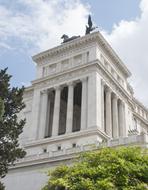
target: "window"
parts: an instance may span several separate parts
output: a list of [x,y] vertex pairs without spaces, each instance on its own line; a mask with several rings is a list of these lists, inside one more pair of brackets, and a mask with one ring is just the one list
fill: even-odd
[[89,62],[89,52],[87,52],[86,57],[86,61]]
[[43,150],[43,153],[46,153],[47,151],[47,149],[45,147]]
[[61,146],[59,146],[57,148],[59,152],[61,150]]
[[76,143],[73,143],[72,146],[74,148],[76,148]]

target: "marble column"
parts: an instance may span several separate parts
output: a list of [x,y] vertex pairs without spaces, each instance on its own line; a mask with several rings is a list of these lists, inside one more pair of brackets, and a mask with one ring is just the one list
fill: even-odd
[[106,93],[106,132],[108,136],[112,137],[112,117],[111,110],[112,112],[111,107],[111,90],[107,87],[105,91]]
[[85,130],[87,127],[87,78],[83,78],[82,80],[81,78],[82,84],[82,94],[81,109],[81,130]]
[[66,133],[70,133],[72,132],[73,122],[73,105],[74,91],[74,84],[75,83],[72,82],[68,83],[68,99],[67,108],[67,112],[66,127]]
[[47,112],[48,98],[48,94],[47,90],[45,90],[41,92],[41,98],[40,113],[40,120],[39,124],[40,122],[39,128],[39,132],[38,137],[39,139],[44,138],[46,128],[47,116]]
[[52,132],[52,136],[57,136],[58,134],[59,127],[59,123],[60,109],[60,102],[61,88],[60,86],[56,87],[55,88],[55,97],[54,110],[53,121]]
[[119,111],[119,136],[125,136],[125,117],[124,113],[125,115],[124,109],[124,105],[122,101],[120,99],[119,104],[119,109],[118,107]]
[[114,93],[112,101],[112,107],[113,105],[112,109],[112,113],[113,117],[112,116],[113,121],[112,124],[113,124],[112,128],[113,126],[113,138],[118,138],[119,136],[118,120],[118,100],[116,95]]
[[44,136],[45,138],[49,137],[49,127],[50,113],[49,115],[50,111],[51,108],[50,107],[51,101],[50,96],[50,92],[48,92],[48,96],[47,107],[47,112],[46,116],[47,114],[46,118],[47,122],[46,120],[46,126]]

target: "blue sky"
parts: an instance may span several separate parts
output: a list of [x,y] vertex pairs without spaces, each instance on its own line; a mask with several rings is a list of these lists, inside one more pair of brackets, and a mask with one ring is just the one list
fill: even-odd
[[148,45],[147,34],[148,27],[146,26],[148,19],[148,0],[33,0],[0,0],[0,68],[8,67],[8,72],[13,75],[12,81],[12,85],[15,86],[28,85],[31,80],[35,79],[35,64],[31,61],[31,56],[41,51],[57,45],[61,42],[60,39],[61,34],[66,33],[70,35],[84,34],[85,26],[87,22],[87,16],[91,11],[92,18],[100,30],[129,68],[133,74],[133,76],[130,80],[135,90],[137,97],[148,106],[148,90],[146,82],[148,79],[146,71],[148,68],[147,63],[148,59],[147,52]]
[[82,0],[82,2],[87,3],[91,6],[91,9],[90,9],[93,16],[95,22],[102,28],[108,31],[111,31],[114,23],[116,23],[121,22],[119,21],[123,19],[126,20],[131,20],[140,15],[140,13],[139,4],[140,0]]

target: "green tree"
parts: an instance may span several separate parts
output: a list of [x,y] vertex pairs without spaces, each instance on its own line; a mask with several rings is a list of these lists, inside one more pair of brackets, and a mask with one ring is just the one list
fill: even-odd
[[1,98],[0,96],[0,120],[1,120],[4,113],[4,103]]
[[[16,160],[25,156],[25,151],[20,148],[19,145],[18,138],[21,133],[22,133],[23,127],[25,123],[25,119],[23,120],[18,120],[18,114],[25,106],[23,102],[23,95],[24,87],[20,88],[10,87],[10,82],[11,76],[7,73],[7,69],[3,69],[5,70],[0,70],[0,178],[6,177],[5,176],[8,171],[8,167],[12,165],[13,165]],[[2,183],[0,183],[0,190],[4,189],[4,187]]]
[[64,189],[73,190],[148,190],[148,159],[147,150],[143,150],[139,148],[123,147],[118,148],[105,148],[95,151],[88,152],[81,155],[80,156],[73,165],[69,166],[64,165],[58,167],[52,171],[49,171],[49,179],[46,186],[41,189],[44,190],[66,190]]

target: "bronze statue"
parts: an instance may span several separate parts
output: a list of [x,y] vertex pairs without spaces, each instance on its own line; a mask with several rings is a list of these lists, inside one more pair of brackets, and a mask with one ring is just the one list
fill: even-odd
[[88,35],[86,34],[91,34],[89,33],[97,28],[98,27],[93,27],[92,20],[91,21],[91,16],[89,14],[88,21],[88,26],[86,26],[86,33],[84,34]]
[[[88,19],[88,25],[86,26],[86,30],[85,35],[90,34],[90,32],[96,29],[98,27],[94,27],[91,19],[91,17],[89,14]],[[61,43],[65,43],[73,40],[80,37],[81,36],[75,36],[69,37],[68,35],[64,34],[63,34],[61,38],[62,40],[63,38],[63,42]]]
[[73,36],[69,38],[69,36],[65,34],[62,34],[64,35],[60,38],[64,40],[63,41],[62,43],[65,43],[80,37],[81,36]]

